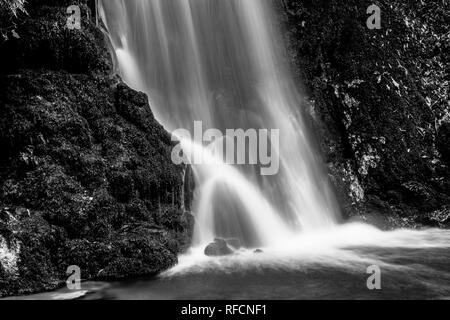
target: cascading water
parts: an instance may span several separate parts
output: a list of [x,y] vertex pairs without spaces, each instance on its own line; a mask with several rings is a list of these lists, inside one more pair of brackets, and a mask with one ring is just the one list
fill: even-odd
[[[156,118],[170,131],[182,128],[193,131],[194,121],[202,121],[203,129],[216,128],[223,132],[227,129],[280,129],[280,148],[271,150],[280,154],[280,171],[277,175],[261,177],[255,168],[231,166],[220,162],[215,165],[194,165],[198,185],[194,208],[196,218],[195,244],[205,244],[217,236],[238,238],[249,247],[270,244],[296,233],[333,225],[338,217],[337,206],[313,149],[309,142],[305,126],[302,122],[300,106],[302,101],[281,58],[278,36],[274,28],[271,9],[266,0],[100,0],[100,13],[115,52],[118,70],[124,81],[134,88],[147,93]],[[194,146],[186,140],[183,146],[186,153],[206,152],[203,146]]]
[[[226,129],[231,128],[280,129],[280,146],[281,170],[276,176],[260,176],[258,167],[232,166],[223,162],[214,151],[215,145],[207,147],[180,137],[183,148],[188,156],[202,154],[214,164],[193,166],[197,180],[197,193],[194,210],[196,216],[195,243],[188,253],[179,257],[179,264],[158,277],[135,282],[83,284],[83,290],[76,292],[65,289],[55,293],[44,294],[42,298],[63,299],[84,296],[88,299],[265,299],[437,299],[450,299],[450,231],[437,229],[381,231],[372,226],[361,224],[335,225],[338,215],[332,194],[312,149],[299,111],[301,99],[282,61],[277,33],[273,29],[269,0],[99,0],[101,15],[110,37],[120,74],[129,85],[148,94],[152,108],[158,120],[170,130],[181,128],[193,130],[195,121],[202,121],[204,128]],[[240,238],[248,247],[265,246],[258,254],[248,248],[238,250],[232,255],[221,257],[208,257],[203,254],[204,245],[216,236]],[[364,274],[374,266],[382,272],[382,290],[370,290]]]

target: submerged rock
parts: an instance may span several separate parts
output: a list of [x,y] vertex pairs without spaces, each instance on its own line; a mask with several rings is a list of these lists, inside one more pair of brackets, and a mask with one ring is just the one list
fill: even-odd
[[233,253],[233,250],[228,246],[227,242],[223,239],[215,239],[213,243],[211,243],[205,248],[204,253],[207,256],[221,256],[228,255]]

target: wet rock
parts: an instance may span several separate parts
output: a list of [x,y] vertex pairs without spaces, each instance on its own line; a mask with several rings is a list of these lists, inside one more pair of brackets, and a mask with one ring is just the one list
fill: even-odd
[[110,190],[111,194],[118,200],[121,202],[129,202],[133,195],[134,189],[134,182],[131,176],[126,173],[122,172],[113,172],[109,175],[108,182],[109,180]]
[[[408,219],[415,212],[423,214],[436,210],[450,201],[448,166],[450,155],[450,129],[447,110],[448,92],[440,89],[447,79],[439,65],[433,66],[432,61],[448,61],[444,50],[436,50],[445,34],[445,30],[431,29],[423,33],[419,27],[406,27],[396,17],[401,16],[415,24],[439,25],[439,21],[449,14],[437,5],[430,5],[420,1],[412,2],[380,0],[379,5],[384,6],[383,15],[393,32],[381,37],[368,37],[366,26],[357,22],[366,19],[367,4],[358,0],[349,0],[344,7],[335,3],[294,0],[279,4],[279,11],[286,28],[285,37],[288,44],[290,56],[303,83],[310,93],[311,102],[303,109],[313,111],[313,118],[304,117],[314,128],[326,162],[331,167],[332,181],[336,188],[345,217],[360,214],[370,210],[371,203],[365,199],[365,195],[374,195],[394,206],[393,211]],[[428,80],[436,85],[432,87],[421,81],[425,73],[430,75]],[[423,10],[433,13],[422,18],[417,13]],[[427,39],[429,45],[423,46],[422,39]],[[407,45],[402,44],[401,39],[407,39]],[[383,214],[391,214],[388,209]]]
[[226,243],[230,246],[236,250],[241,248],[242,246],[241,241],[237,238],[228,238],[230,239],[226,239]]
[[[182,215],[181,196],[183,166],[175,166],[170,157],[173,146],[168,132],[154,119],[146,96],[121,83],[120,79],[110,76],[111,62],[102,34],[83,13],[82,29],[69,31],[63,27],[67,19],[65,0],[38,0],[27,3],[29,15],[22,16],[17,31],[21,39],[0,40],[0,48],[8,62],[0,71],[0,194],[0,296],[29,293],[54,289],[66,280],[66,267],[77,264],[81,269],[83,279],[92,279],[100,276],[106,279],[117,279],[154,274],[175,265],[178,253],[190,242],[192,223]],[[86,0],[79,0],[84,13]]]
[[112,244],[116,251],[104,268],[101,274],[101,278],[110,280],[115,279],[124,279],[132,277],[149,276],[154,275],[171,267],[177,263],[177,251],[172,249],[172,239],[168,233],[160,230],[154,230],[151,228],[140,226],[138,228],[118,234],[115,241]]
[[223,239],[215,239],[213,243],[210,244],[205,248],[204,253],[207,256],[221,256],[228,255],[233,253],[232,249],[228,247],[227,242]]
[[407,204],[409,204],[422,207],[424,210],[428,211],[437,206],[439,206],[438,194],[432,189],[425,184],[414,181],[409,181],[402,184],[404,199]]
[[193,235],[195,223],[195,219],[194,215],[190,212],[185,210],[181,217],[181,222],[180,222],[183,228],[183,232],[182,233],[178,233],[179,237],[176,238],[179,242],[180,246],[180,250],[184,251],[188,249],[190,246]]
[[10,37],[8,41],[0,40],[0,49],[8,63],[4,65],[0,72],[11,72],[20,68],[26,69],[45,68],[53,70],[65,70],[72,73],[80,73],[111,70],[111,64],[106,46],[103,40],[104,36],[100,30],[96,28],[94,22],[88,19],[88,8],[86,0],[81,0],[76,2],[80,7],[82,13],[81,18],[82,30],[70,30],[66,27],[67,19],[66,8],[75,2],[62,1],[58,3],[47,0],[40,1],[30,1],[24,5],[29,14],[20,16],[26,19],[26,23],[18,22],[15,30],[18,37]]
[[257,249],[253,251],[255,252],[253,253],[258,254],[263,253],[263,250],[259,249]]
[[428,226],[439,227],[450,227],[450,205],[446,205],[441,208],[432,212],[429,213],[424,216],[421,216],[419,221],[424,224]]
[[450,122],[444,122],[440,127],[438,131],[437,140],[437,146],[439,151],[442,156],[442,157],[447,164],[450,165]]

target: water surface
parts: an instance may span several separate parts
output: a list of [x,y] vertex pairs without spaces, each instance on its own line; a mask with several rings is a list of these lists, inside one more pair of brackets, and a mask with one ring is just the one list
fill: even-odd
[[[450,299],[450,230],[427,230],[419,231],[401,230],[390,232],[383,232],[368,226],[356,224],[344,226],[314,234],[298,237],[296,243],[283,243],[271,248],[263,248],[263,253],[256,254],[251,250],[242,249],[232,256],[217,258],[210,258],[203,255],[201,248],[193,250],[189,253],[179,258],[179,264],[172,269],[157,277],[131,281],[107,283],[84,283],[81,292],[71,292],[66,289],[28,298],[61,299],[70,298],[93,299],[149,299],[153,300],[166,299],[184,300],[189,299],[250,299],[422,299]],[[381,290],[369,290],[367,286],[367,268],[372,265],[379,265],[381,272]]]

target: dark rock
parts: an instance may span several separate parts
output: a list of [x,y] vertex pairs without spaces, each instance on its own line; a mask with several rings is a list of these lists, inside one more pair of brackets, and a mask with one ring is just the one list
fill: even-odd
[[348,218],[348,222],[359,223],[363,223],[371,225],[381,230],[386,231],[401,228],[416,228],[418,224],[416,220],[417,210],[402,203],[394,205],[389,204],[391,200],[383,200],[376,196],[372,195],[368,195],[365,203],[358,213]]
[[446,228],[450,227],[450,205],[446,205],[441,208],[432,212],[425,214],[427,215],[422,215],[418,217],[419,222],[424,224],[428,226],[437,227],[441,227]]
[[253,253],[258,254],[263,253],[263,250],[259,249],[257,249],[253,251],[255,252]]
[[187,250],[190,247],[193,236],[194,229],[195,223],[195,218],[192,213],[188,211],[184,211],[184,212],[181,217],[181,225],[184,231],[180,233],[180,232],[177,233],[177,237],[176,237],[180,246],[180,250],[183,251]]
[[437,140],[437,146],[439,151],[442,156],[443,160],[448,164],[446,165],[450,165],[450,122],[444,122],[440,127],[438,131]]
[[222,256],[229,255],[233,253],[233,249],[229,248],[226,241],[222,239],[215,239],[213,243],[209,244],[205,249],[204,254],[208,256]]
[[109,260],[101,275],[101,279],[123,279],[133,277],[154,275],[171,267],[177,262],[177,251],[171,250],[171,238],[166,232],[154,231],[145,227],[139,227],[131,231],[122,233],[117,235],[117,239],[113,242],[113,246],[117,249],[119,254],[117,254]]
[[[310,114],[305,112],[304,117],[317,134],[325,160],[329,164],[330,172],[346,217],[364,213],[372,204],[365,197],[369,195],[377,196],[383,201],[387,200],[394,208],[383,213],[388,215],[394,211],[405,217],[415,212],[431,212],[439,209],[442,204],[450,202],[449,173],[448,165],[450,142],[449,135],[450,127],[446,118],[448,102],[448,91],[441,89],[446,80],[446,73],[442,71],[442,65],[448,64],[448,55],[441,45],[447,32],[441,25],[449,14],[448,6],[444,8],[437,3],[409,2],[398,0],[381,0],[376,4],[382,8],[384,28],[389,29],[389,33],[368,30],[365,23],[368,3],[357,0],[350,0],[343,5],[337,1],[273,1],[279,10],[280,18],[285,28],[285,38],[297,78],[303,83],[310,99],[302,109],[313,110]],[[407,27],[399,15],[410,21],[411,25]],[[434,26],[423,32],[422,25]]]
[[111,173],[109,179],[108,177],[110,188],[111,194],[118,200],[121,202],[129,202],[133,195],[134,189],[134,182],[132,177],[128,174],[123,172],[118,171]]
[[416,181],[408,181],[402,185],[404,197],[405,202],[413,205],[420,206],[427,211],[434,207],[439,205],[439,200],[435,191],[424,184],[420,183]]
[[[61,1],[57,4],[49,4],[51,1],[31,1],[25,5],[29,15],[21,15],[21,20],[16,25],[15,31],[19,38],[11,37],[6,41],[0,37],[0,49],[4,59],[8,62],[1,69],[0,73],[11,73],[19,69],[32,69],[45,68],[55,70],[65,70],[71,73],[107,72],[112,69],[107,47],[103,41],[104,36],[100,30],[96,28],[92,20],[88,20],[88,13],[92,16],[90,9],[87,5],[87,1],[79,0],[75,1]],[[68,16],[66,12],[67,7],[73,4],[79,4],[81,11],[82,30],[69,30],[66,26]]]
[[[14,272],[0,263],[0,296],[29,293],[54,289],[65,282],[67,266],[74,265],[80,266],[83,279],[121,279],[137,276],[152,275],[175,265],[178,252],[185,249],[192,233],[192,225],[183,215],[181,194],[183,167],[174,165],[170,156],[173,145],[170,136],[154,118],[145,96],[120,83],[120,79],[110,76],[111,62],[101,32],[83,14],[82,29],[73,32],[64,29],[66,4],[73,1],[35,0],[27,5],[29,15],[20,16],[21,20],[17,30],[21,39],[0,40],[0,49],[8,62],[0,72],[0,237],[12,250],[19,247]],[[76,0],[86,13],[86,0]]]

